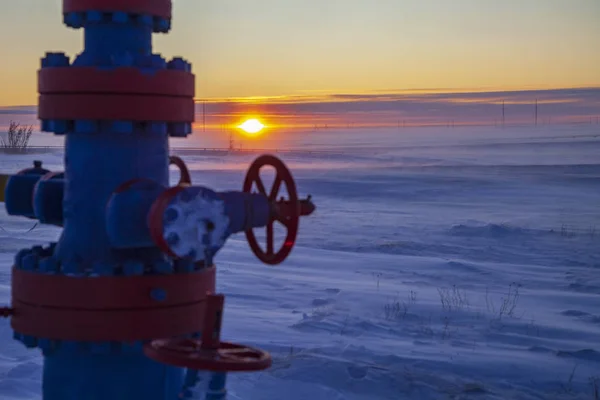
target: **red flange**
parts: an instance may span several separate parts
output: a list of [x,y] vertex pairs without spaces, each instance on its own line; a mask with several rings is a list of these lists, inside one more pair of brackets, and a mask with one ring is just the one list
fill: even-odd
[[43,68],[38,71],[38,93],[43,94],[92,94],[96,93],[113,94],[156,95],[193,98],[195,94],[195,77],[192,73],[178,70],[160,70],[152,74],[145,74],[137,68],[129,67],[122,67],[111,70],[103,70],[92,67],[55,67],[53,68]]
[[164,236],[164,225],[163,220],[165,211],[171,202],[181,191],[185,190],[186,186],[182,185],[177,185],[162,192],[152,205],[148,214],[147,224],[149,229],[150,235],[155,244],[162,252],[175,259],[181,258],[177,254],[172,251]]
[[[157,183],[153,180],[148,178],[136,178],[128,180],[122,183],[113,190],[113,194],[116,194],[125,192],[131,189],[131,188],[139,183],[152,183],[156,184]],[[108,204],[107,202],[107,206],[108,208]]]
[[[267,196],[270,202],[274,204],[277,200],[282,182],[286,185],[289,199],[286,202],[286,213],[279,213],[266,225],[266,250],[262,250],[252,229],[245,232],[247,240],[253,253],[263,262],[267,264],[274,265],[278,264],[285,260],[290,253],[295,243],[299,226],[300,208],[295,182],[289,170],[282,161],[275,157],[270,155],[263,155],[254,161],[247,172],[243,187],[244,192],[250,193],[255,184],[260,194]],[[260,169],[265,166],[271,166],[275,168],[276,174],[273,185],[268,193],[260,177]],[[281,223],[287,230],[286,237],[280,249],[276,253],[274,250],[274,221]]]
[[[173,307],[200,302],[206,300],[206,293],[214,291],[215,279],[215,267],[209,267],[193,273],[181,273],[165,275],[116,276],[86,277],[73,277],[62,275],[52,275],[36,273],[13,268],[12,273],[12,299],[23,303],[41,307],[66,308],[85,310],[148,309],[159,307]],[[158,301],[152,298],[150,293],[155,289],[160,289],[166,293],[165,299]]]
[[205,313],[205,302],[198,303],[169,308],[117,310],[91,310],[46,308],[13,301],[14,315],[11,319],[11,327],[21,334],[55,340],[62,340],[92,342],[104,342],[109,341],[128,342],[150,340],[160,337],[171,337],[180,336],[200,331]]
[[202,330],[207,294],[215,291],[215,267],[210,267],[191,273],[181,273],[170,275],[117,276],[101,277],[74,277],[42,274],[12,269],[12,302],[15,312],[11,322],[13,328],[23,334],[51,339],[91,341],[130,341],[179,336]]
[[118,11],[136,14],[147,14],[171,20],[172,4],[171,0],[63,0],[63,13],[77,12],[94,11],[111,12]]
[[145,121],[178,122],[190,122],[194,120],[195,107],[193,98],[172,97],[141,95],[106,94],[76,94],[72,95],[62,94],[43,94],[39,96],[38,117],[42,119],[72,120],[79,119],[104,120]]

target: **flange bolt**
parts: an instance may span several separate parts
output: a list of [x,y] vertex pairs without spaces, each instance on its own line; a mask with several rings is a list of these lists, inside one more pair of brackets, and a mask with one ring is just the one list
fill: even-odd
[[10,307],[0,307],[0,317],[4,318],[8,318],[14,315],[14,309]]

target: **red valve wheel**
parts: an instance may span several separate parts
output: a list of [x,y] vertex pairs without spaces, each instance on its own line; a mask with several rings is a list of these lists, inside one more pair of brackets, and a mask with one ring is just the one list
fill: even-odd
[[155,361],[170,365],[197,370],[220,372],[242,372],[257,371],[267,369],[271,366],[272,360],[269,353],[255,348],[221,341],[217,349],[203,349],[201,340],[194,339],[163,339],[153,341],[144,347],[144,354]]
[[[289,198],[285,202],[291,205],[285,214],[277,213],[275,217],[269,221],[266,227],[266,249],[264,252],[259,244],[252,229],[245,231],[246,238],[251,249],[258,259],[267,264],[271,265],[275,265],[284,261],[290,253],[295,243],[299,226],[300,208],[296,186],[290,171],[280,159],[270,155],[262,155],[253,162],[248,171],[244,182],[243,189],[244,192],[251,193],[253,184],[255,184],[260,194],[266,196],[273,205],[277,200],[282,183],[285,183]],[[275,168],[276,173],[271,190],[267,192],[260,176],[260,169],[265,166],[271,166]],[[281,223],[287,230],[286,237],[280,249],[276,253],[274,250],[274,225],[275,221]]]
[[174,165],[178,167],[180,171],[180,179],[177,185],[182,185],[186,184],[187,185],[191,184],[191,178],[190,173],[184,161],[180,157],[176,156],[169,156],[169,165]]

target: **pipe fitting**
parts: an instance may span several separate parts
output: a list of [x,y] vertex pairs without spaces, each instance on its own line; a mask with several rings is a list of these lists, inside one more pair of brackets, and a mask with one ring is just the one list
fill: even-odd
[[152,247],[154,245],[147,226],[147,216],[153,203],[166,188],[158,183],[148,179],[134,179],[119,186],[110,197],[106,207],[106,231],[108,235],[111,246],[118,249]]
[[19,216],[24,216],[30,218],[36,218],[33,203],[33,195],[34,189],[38,181],[46,174],[51,171],[42,168],[42,162],[36,160],[33,164],[33,168],[24,169],[9,178],[6,184],[5,193],[5,206],[8,215]]
[[63,204],[65,181],[63,172],[51,172],[42,176],[37,182],[34,187],[33,194],[33,208],[35,216],[42,224],[49,224],[59,226],[63,226],[64,219],[63,216]]

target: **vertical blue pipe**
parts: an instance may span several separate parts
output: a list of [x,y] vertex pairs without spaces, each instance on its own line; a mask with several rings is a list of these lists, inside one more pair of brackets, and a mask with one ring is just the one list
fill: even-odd
[[213,373],[209,382],[205,400],[226,400],[227,396],[226,383],[227,373]]
[[127,135],[118,134],[109,130],[105,130],[94,134],[67,134],[65,142],[65,176],[67,177],[63,204],[64,229],[57,247],[58,257],[63,265],[78,269],[69,272],[77,273],[92,266],[94,262],[112,262],[113,258],[106,229],[106,205],[113,190],[125,181],[136,178],[150,178],[164,187],[168,186],[168,138],[166,134],[153,134],[138,133]]
[[[110,246],[106,230],[105,209],[110,195],[117,186],[132,178],[149,178],[164,186],[168,186],[168,139],[166,122],[143,123],[139,121],[41,121],[45,130],[66,133],[65,150],[65,183],[63,209],[64,229],[53,255],[61,264],[60,273],[77,275],[92,271],[100,265],[104,274],[114,274],[125,262],[142,268],[125,269],[125,273],[143,274],[145,265],[161,260],[162,254],[155,250],[117,254]],[[184,369],[160,364],[147,358],[142,351],[142,343],[87,343],[63,342],[44,350],[43,387],[43,400],[176,400],[183,384]],[[64,17],[68,25],[85,27],[85,48],[70,68],[85,66],[103,68],[115,68],[121,66],[138,66],[145,74],[166,66],[163,59],[152,55],[152,40],[153,20],[151,16],[128,15],[124,13],[102,13],[92,11],[85,13],[73,13]],[[51,60],[45,60],[45,67],[50,67]]]
[[226,380],[227,378],[227,373],[202,371],[188,370],[186,374],[184,388],[179,398],[186,400],[227,400]]

